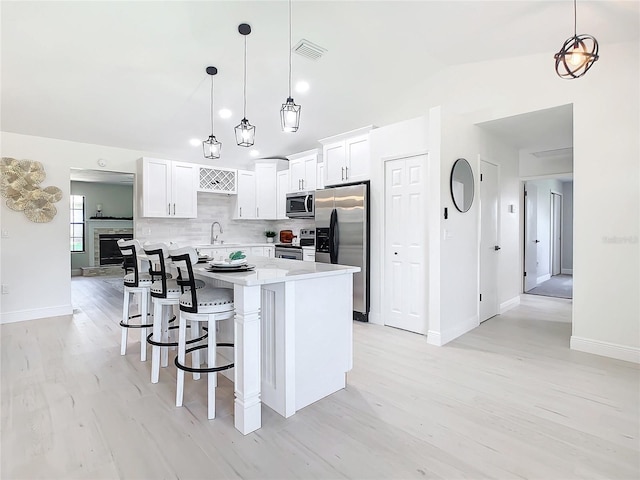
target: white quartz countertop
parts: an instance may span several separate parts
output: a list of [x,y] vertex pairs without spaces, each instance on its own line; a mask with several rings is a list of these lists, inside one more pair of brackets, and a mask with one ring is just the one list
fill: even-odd
[[246,242],[245,243],[233,242],[225,243],[207,244],[201,244],[191,245],[195,248],[200,249],[204,249],[233,248],[260,247],[275,246],[275,243],[269,243],[265,242],[261,243],[254,243]]
[[355,273],[360,271],[360,267],[300,261],[287,259],[252,256],[248,256],[247,260],[249,265],[255,265],[255,269],[244,272],[209,272],[205,270],[206,264],[199,264],[194,266],[194,274],[200,277],[212,278],[239,285],[250,286],[279,283]]

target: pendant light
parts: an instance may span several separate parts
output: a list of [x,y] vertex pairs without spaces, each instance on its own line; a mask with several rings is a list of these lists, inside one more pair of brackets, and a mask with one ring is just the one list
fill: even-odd
[[282,130],[285,132],[296,132],[299,126],[301,106],[295,104],[293,99],[291,96],[292,61],[292,57],[291,53],[292,49],[291,42],[291,0],[289,0],[289,60],[288,97],[285,104],[282,104],[280,112]]
[[238,146],[249,147],[254,144],[255,136],[255,127],[250,124],[246,117],[246,71],[247,41],[247,37],[251,32],[251,27],[247,24],[240,24],[238,28],[239,33],[244,36],[244,79],[243,102],[243,118],[240,123],[235,128],[236,141]]
[[598,51],[598,42],[593,36],[585,34],[577,35],[577,11],[576,0],[574,0],[574,36],[567,39],[558,53],[555,54],[555,66],[556,72],[561,78],[570,79],[578,78],[584,75],[599,58]]
[[207,140],[203,141],[203,147],[204,157],[210,159],[216,159],[220,158],[221,152],[221,142],[218,142],[214,134],[214,77],[217,73],[217,68],[213,66],[208,66],[206,69],[206,73],[211,76],[211,98],[210,103],[211,125],[211,134]]

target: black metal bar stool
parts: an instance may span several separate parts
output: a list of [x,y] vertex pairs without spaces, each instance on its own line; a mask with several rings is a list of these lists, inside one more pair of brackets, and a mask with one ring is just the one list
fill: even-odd
[[[215,389],[217,385],[217,372],[232,368],[234,364],[225,360],[218,365],[217,347],[228,347],[233,348],[233,343],[216,343],[216,322],[234,318],[234,294],[233,289],[208,287],[197,289],[192,267],[198,262],[198,256],[194,248],[187,247],[170,251],[170,257],[174,265],[178,270],[178,284],[187,290],[180,296],[179,304],[180,311],[178,349],[178,355],[174,362],[177,368],[176,406],[182,406],[184,393],[184,371],[195,373],[193,378],[198,380],[200,373],[208,373],[208,419],[215,419]],[[191,322],[192,337],[197,330],[199,323],[208,323],[208,340],[206,344],[198,345],[187,349],[186,335],[187,321]],[[199,356],[199,350],[207,348],[207,368],[200,367]],[[185,364],[186,354],[192,354],[191,368]]]

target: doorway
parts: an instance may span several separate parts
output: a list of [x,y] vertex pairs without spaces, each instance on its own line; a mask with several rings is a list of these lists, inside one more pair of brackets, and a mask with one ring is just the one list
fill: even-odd
[[573,180],[568,178],[559,177],[549,179],[531,180],[524,182],[524,268],[523,291],[529,294],[571,299],[573,291],[572,261],[573,253],[572,223],[573,215]]
[[480,288],[479,319],[481,323],[498,314],[498,257],[500,248],[499,239],[499,166],[481,159],[480,164],[480,247]]
[[118,270],[120,264],[114,266],[114,260],[104,260],[105,256],[100,254],[100,247],[108,237],[114,235],[133,236],[134,186],[134,173],[109,172],[102,170],[78,169],[71,168],[70,173],[70,206],[71,210],[70,241],[71,276],[105,274],[112,272],[122,273]]

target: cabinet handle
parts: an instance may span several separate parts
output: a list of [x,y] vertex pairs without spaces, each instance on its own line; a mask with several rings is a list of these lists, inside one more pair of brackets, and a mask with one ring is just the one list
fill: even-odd
[[173,205],[173,215],[175,215],[175,202]]
[[303,178],[302,181],[302,187],[303,191],[305,187],[304,184],[305,180]]
[[341,169],[342,175],[341,180],[344,180],[344,167],[341,167]]
[[256,217],[259,218],[259,207],[256,207]]
[[169,202],[168,207],[168,215],[171,215],[171,205]]
[[345,167],[345,179],[348,179],[349,178],[348,171],[348,167]]
[[239,207],[239,216],[242,217],[242,207]]

